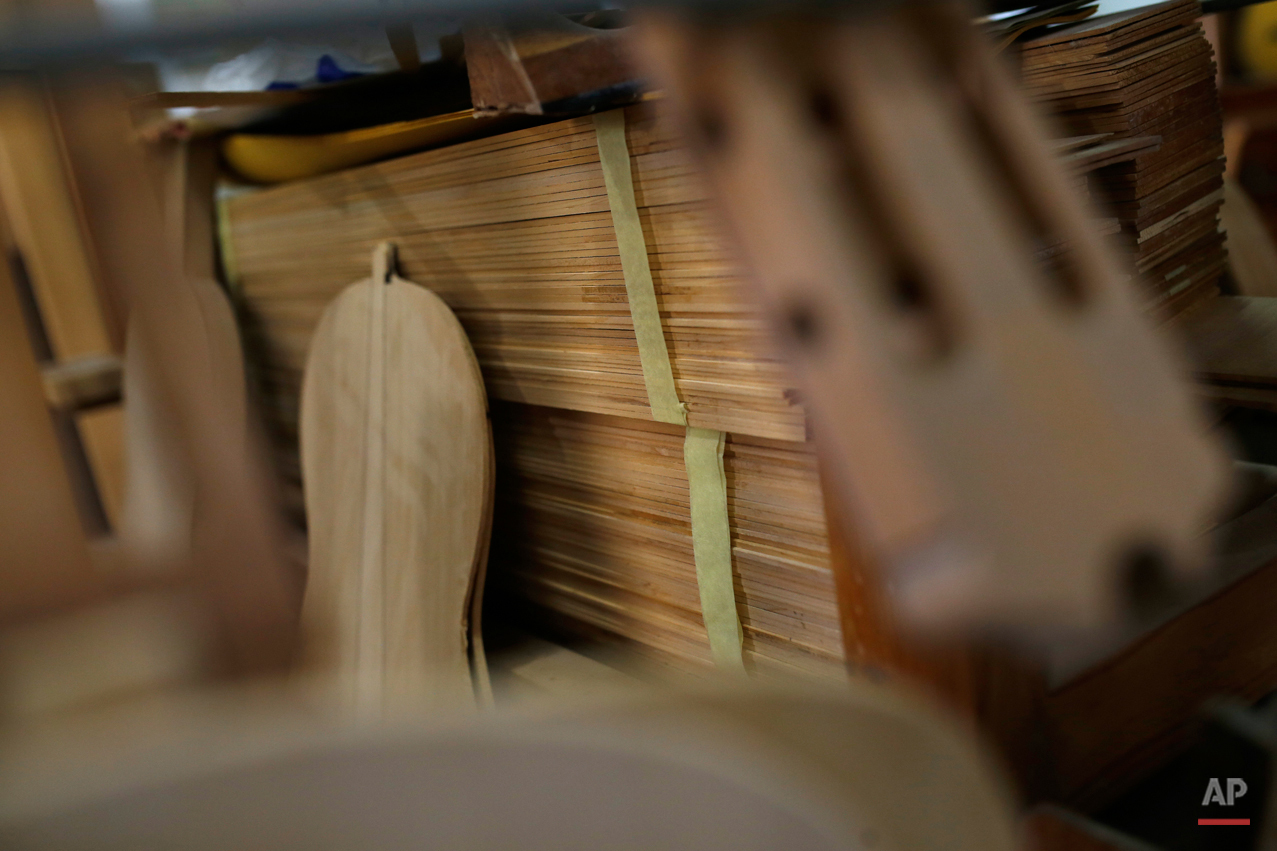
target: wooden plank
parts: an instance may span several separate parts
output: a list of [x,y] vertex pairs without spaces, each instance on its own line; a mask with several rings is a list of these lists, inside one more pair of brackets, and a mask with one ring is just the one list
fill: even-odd
[[471,22],[463,31],[472,101],[477,115],[541,114],[546,110],[578,114],[591,95],[601,96],[603,108],[616,104],[618,97],[635,98],[641,87],[640,74],[631,57],[630,32],[624,28],[602,28],[585,26],[555,12],[524,14],[507,20],[493,14]]
[[[41,336],[37,357],[45,367],[48,359],[103,355],[119,351],[120,333],[119,315],[105,298],[95,277],[90,247],[85,243],[75,190],[65,171],[56,125],[45,98],[42,80],[33,74],[0,74],[0,200],[6,208],[2,244],[19,259],[27,280],[11,283],[7,269],[0,288],[17,282],[24,290],[30,287],[38,310],[27,320],[42,327],[27,329]],[[65,441],[62,464],[44,472],[56,484],[70,474],[76,490],[75,499],[83,506],[100,501],[113,522],[123,482],[120,472],[122,446],[118,435],[98,423],[111,417],[102,410],[73,420],[58,417]],[[81,0],[63,0],[56,11],[92,14],[92,4]],[[81,531],[63,530],[73,541],[83,536]],[[96,482],[97,498],[87,492]],[[55,575],[65,566],[49,565]],[[14,454],[23,451],[6,440]],[[81,593],[99,584],[92,580]],[[87,455],[89,470],[81,469]],[[87,512],[81,510],[81,521],[87,520]]]
[[[92,248],[83,228],[77,191],[63,164],[61,134],[46,98],[42,81],[30,75],[6,74],[0,82],[0,195],[11,218],[13,243],[23,261],[55,363],[116,356],[121,350],[122,321],[113,304],[103,297]],[[103,504],[109,525],[117,526],[123,488],[123,447],[118,427],[111,426],[111,415],[102,413],[78,419],[70,429],[83,448],[96,496],[85,494],[85,498]]]
[[91,253],[76,208],[75,191],[63,167],[59,135],[37,79],[9,74],[0,86],[0,193],[10,214],[15,244],[21,250],[56,357],[62,359],[122,352],[122,328],[100,300]]

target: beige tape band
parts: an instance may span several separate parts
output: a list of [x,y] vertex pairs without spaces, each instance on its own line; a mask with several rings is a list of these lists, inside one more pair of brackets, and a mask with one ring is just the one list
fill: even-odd
[[230,294],[238,299],[239,293],[239,271],[234,249],[229,203],[233,198],[256,191],[249,187],[233,187],[220,182],[215,189],[214,208],[219,250],[224,282]]
[[635,200],[630,157],[625,134],[624,110],[614,110],[594,115],[594,120],[600,157],[643,374],[652,414],[657,421],[686,426],[685,408],[678,398],[652,279],[646,244]]
[[215,204],[216,223],[218,234],[218,243],[223,274],[227,287],[232,293],[239,294],[239,278],[237,265],[233,247],[230,219],[226,200],[220,197]]
[[743,635],[737,610],[732,567],[731,543],[723,455],[726,434],[720,431],[689,427],[685,436],[684,457],[689,486],[693,548],[703,618],[708,634],[711,651],[715,664],[721,669],[743,673]]
[[[643,374],[654,420],[686,426],[686,408],[678,397],[651,274],[645,238],[637,211],[623,109],[594,116],[599,151]],[[689,489],[693,550],[703,617],[714,662],[722,670],[743,673],[743,635],[736,605],[723,456],[725,433],[687,426],[684,448],[684,460]]]

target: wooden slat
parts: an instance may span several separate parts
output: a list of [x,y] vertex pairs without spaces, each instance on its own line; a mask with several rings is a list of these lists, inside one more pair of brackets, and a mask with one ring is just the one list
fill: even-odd
[[4,570],[0,572],[0,621],[46,609],[78,603],[93,597],[100,587],[92,569],[80,519],[53,428],[21,310],[7,264],[0,264],[0,397],[5,408],[0,420],[0,442],[5,448],[5,473],[0,478],[0,549],[4,554]]
[[101,301],[90,249],[81,227],[72,185],[63,169],[61,143],[40,83],[32,78],[7,75],[0,86],[0,192],[11,217],[14,242],[21,251],[57,358],[66,359],[121,351],[122,327]]
[[[42,81],[29,75],[7,74],[0,82],[0,193],[12,222],[12,242],[21,255],[55,363],[118,355],[121,350],[123,320],[115,304],[103,296],[92,245],[84,231],[77,191],[64,166],[62,142],[55,116],[48,103]],[[118,426],[112,426],[110,413],[78,418],[74,428],[89,463],[92,481],[85,483],[90,491],[96,485],[96,497],[86,494],[85,499],[102,502],[109,525],[117,526],[123,489],[123,446]]]

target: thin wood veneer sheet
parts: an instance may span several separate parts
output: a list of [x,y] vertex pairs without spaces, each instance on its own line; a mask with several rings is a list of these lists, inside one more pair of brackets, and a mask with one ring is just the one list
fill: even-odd
[[459,321],[435,294],[389,273],[389,247],[382,246],[373,278],[350,285],[328,306],[315,333],[305,373],[301,415],[301,449],[310,545],[310,571],[303,612],[310,671],[335,676],[343,701],[363,718],[425,707],[474,706],[475,700],[468,657],[467,634],[472,595],[485,558],[491,516],[493,463],[485,392],[477,363]]

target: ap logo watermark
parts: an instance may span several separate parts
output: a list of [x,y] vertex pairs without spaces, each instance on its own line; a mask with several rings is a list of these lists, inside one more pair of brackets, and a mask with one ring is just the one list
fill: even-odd
[[[1246,782],[1240,778],[1226,778],[1226,784],[1221,784],[1220,778],[1211,778],[1202,801],[1202,806],[1206,806],[1216,804],[1224,806],[1233,806],[1237,800],[1246,794],[1248,787]],[[1251,818],[1215,817],[1197,819],[1198,826],[1250,826]]]
[[1211,778],[1202,801],[1202,805],[1218,804],[1226,806],[1232,806],[1238,798],[1244,797],[1248,788],[1246,782],[1240,778],[1226,778],[1226,784],[1227,791],[1226,794],[1219,778]]

